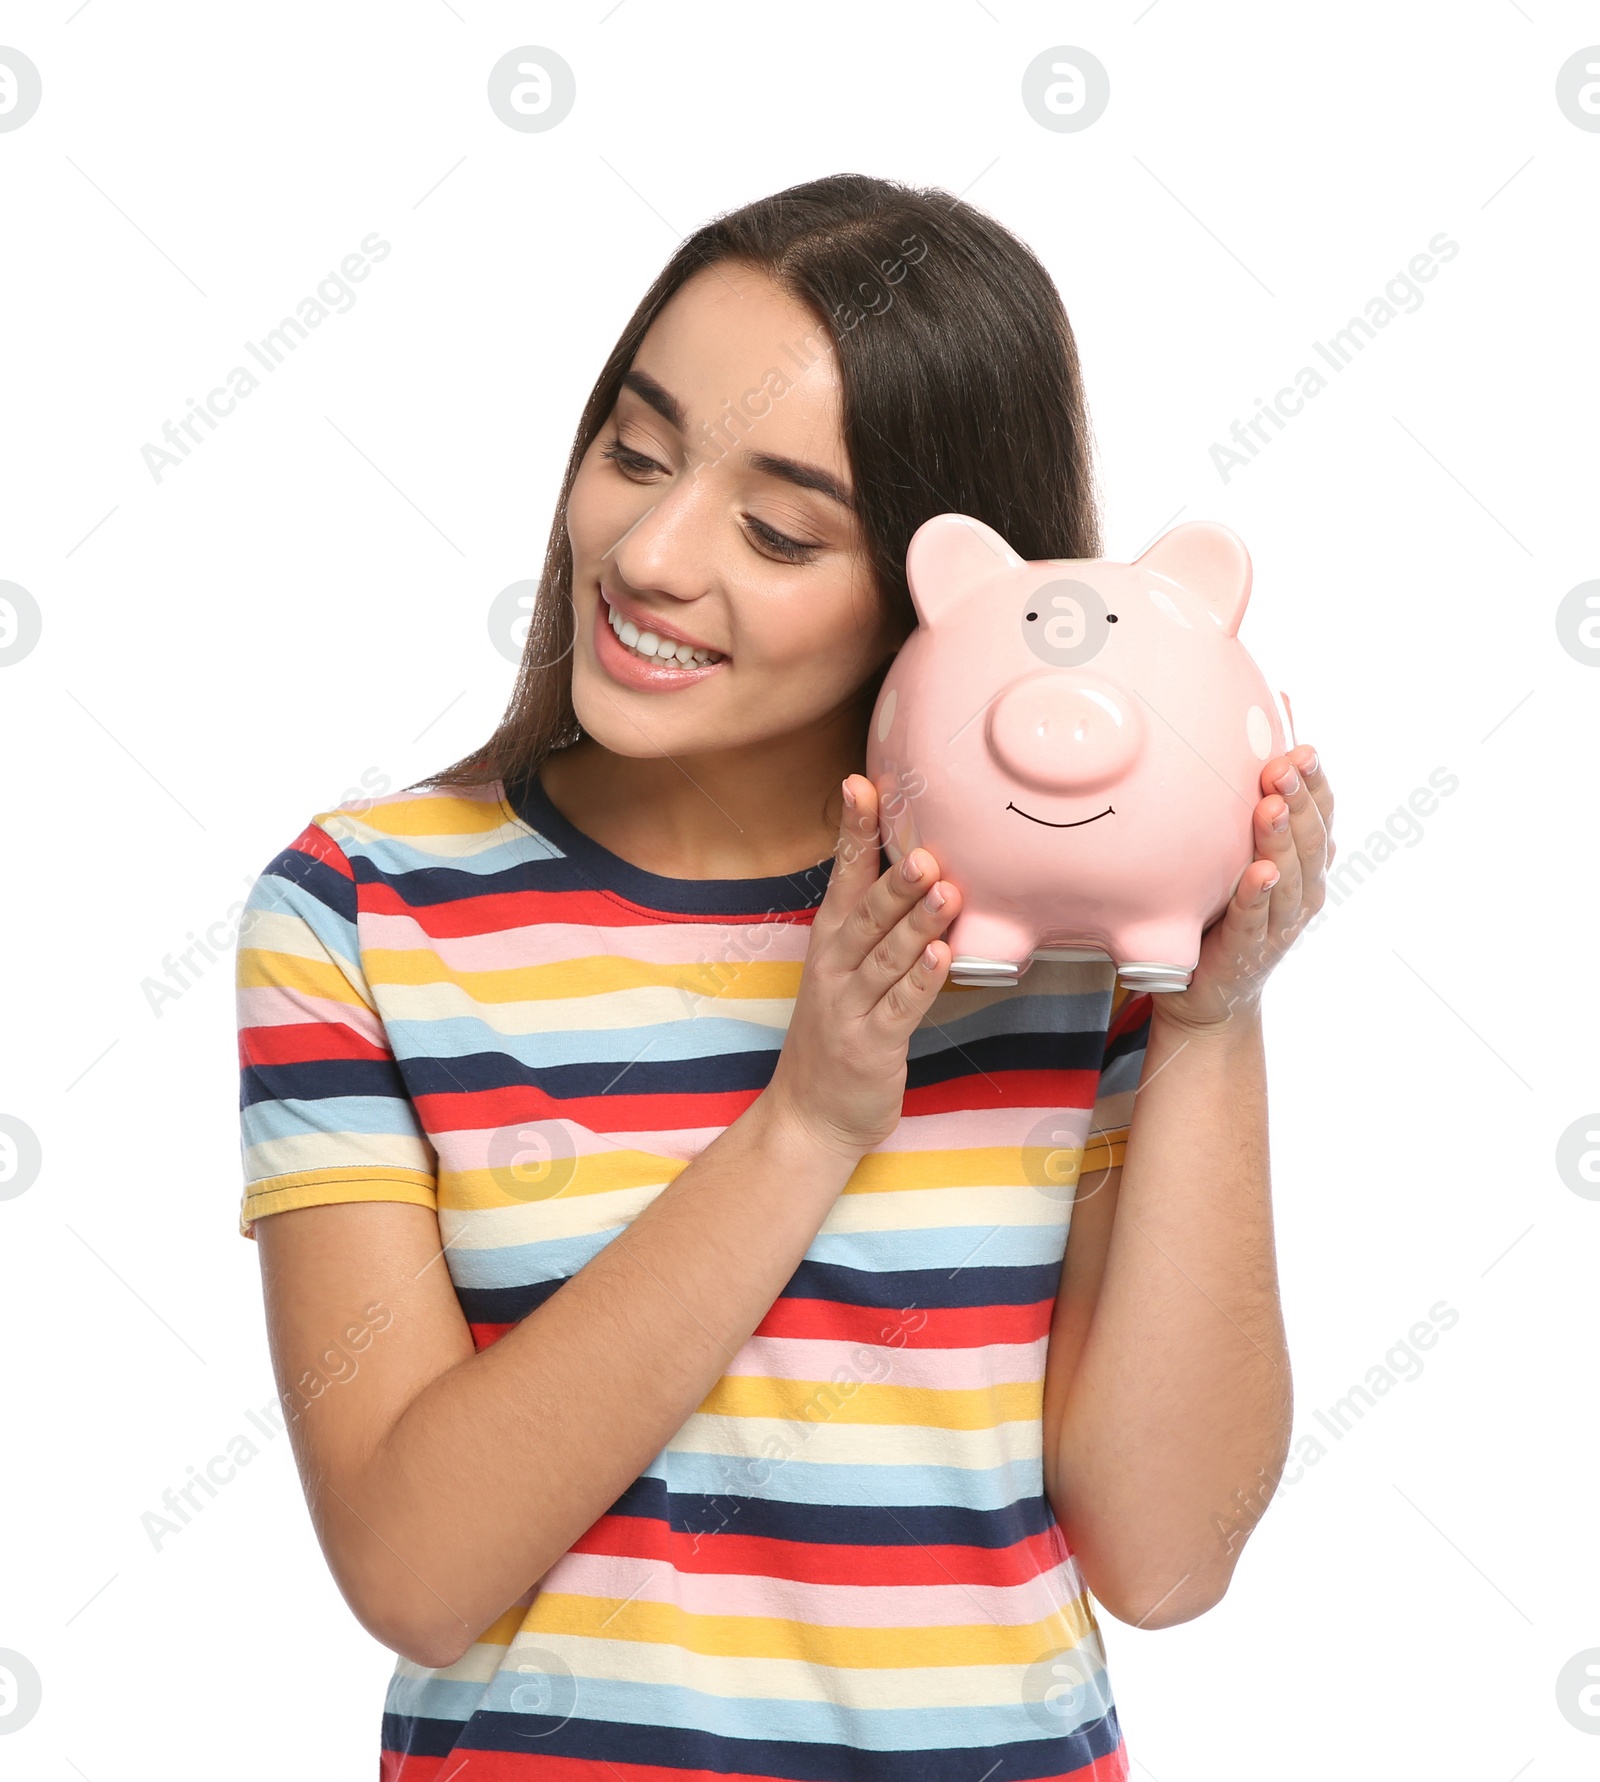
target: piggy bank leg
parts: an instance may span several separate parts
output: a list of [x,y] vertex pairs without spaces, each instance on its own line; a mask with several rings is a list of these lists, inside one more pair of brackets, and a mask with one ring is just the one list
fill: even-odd
[[1015,985],[1032,960],[1036,936],[1029,926],[1014,919],[965,908],[944,935],[952,951],[950,982],[969,985]]
[[1201,929],[1193,920],[1179,920],[1144,923],[1122,929],[1112,936],[1111,953],[1117,964],[1119,982],[1128,989],[1167,992],[1186,990],[1199,956]]

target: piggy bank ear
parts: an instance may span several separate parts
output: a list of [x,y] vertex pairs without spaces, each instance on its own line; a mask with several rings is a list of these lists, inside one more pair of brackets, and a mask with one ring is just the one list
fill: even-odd
[[1212,522],[1190,522],[1176,527],[1157,540],[1137,561],[1138,566],[1169,578],[1204,601],[1226,635],[1236,635],[1247,605],[1252,583],[1252,564],[1242,540],[1228,528]]
[[908,546],[906,566],[910,591],[921,625],[931,629],[978,585],[999,573],[1024,566],[1024,560],[989,525],[965,515],[949,513],[930,518],[917,529]]

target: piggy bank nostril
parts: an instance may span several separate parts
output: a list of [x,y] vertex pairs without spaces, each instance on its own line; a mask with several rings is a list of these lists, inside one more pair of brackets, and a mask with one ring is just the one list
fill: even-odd
[[1082,673],[1044,673],[1014,681],[990,706],[985,735],[991,753],[1007,774],[1036,789],[1065,793],[1095,790],[1124,775],[1144,741],[1143,722],[1136,704],[1112,684]]

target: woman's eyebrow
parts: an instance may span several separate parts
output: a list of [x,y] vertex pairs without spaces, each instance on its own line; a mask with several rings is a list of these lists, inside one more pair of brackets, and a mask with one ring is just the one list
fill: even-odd
[[[856,510],[855,500],[849,488],[829,472],[820,467],[771,453],[746,451],[742,454],[749,465],[759,473],[773,476],[827,496],[853,514]],[[622,385],[636,394],[681,433],[687,434],[687,413],[682,402],[646,372],[633,368],[624,375]]]

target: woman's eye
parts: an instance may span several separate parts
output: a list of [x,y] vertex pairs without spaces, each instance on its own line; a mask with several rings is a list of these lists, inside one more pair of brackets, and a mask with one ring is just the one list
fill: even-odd
[[[750,536],[759,547],[791,563],[802,564],[811,562],[822,551],[823,546],[804,543],[775,530],[751,515],[745,515]],[[651,458],[624,445],[619,437],[613,437],[602,449],[601,455],[615,463],[621,472],[632,480],[642,480],[654,472],[664,472],[662,466]]]
[[745,515],[748,525],[753,535],[762,546],[793,563],[809,563],[821,551],[821,546],[802,543],[776,531],[750,515]]
[[623,445],[619,438],[613,438],[602,450],[602,456],[612,460],[625,475],[638,476],[663,468],[652,459]]

